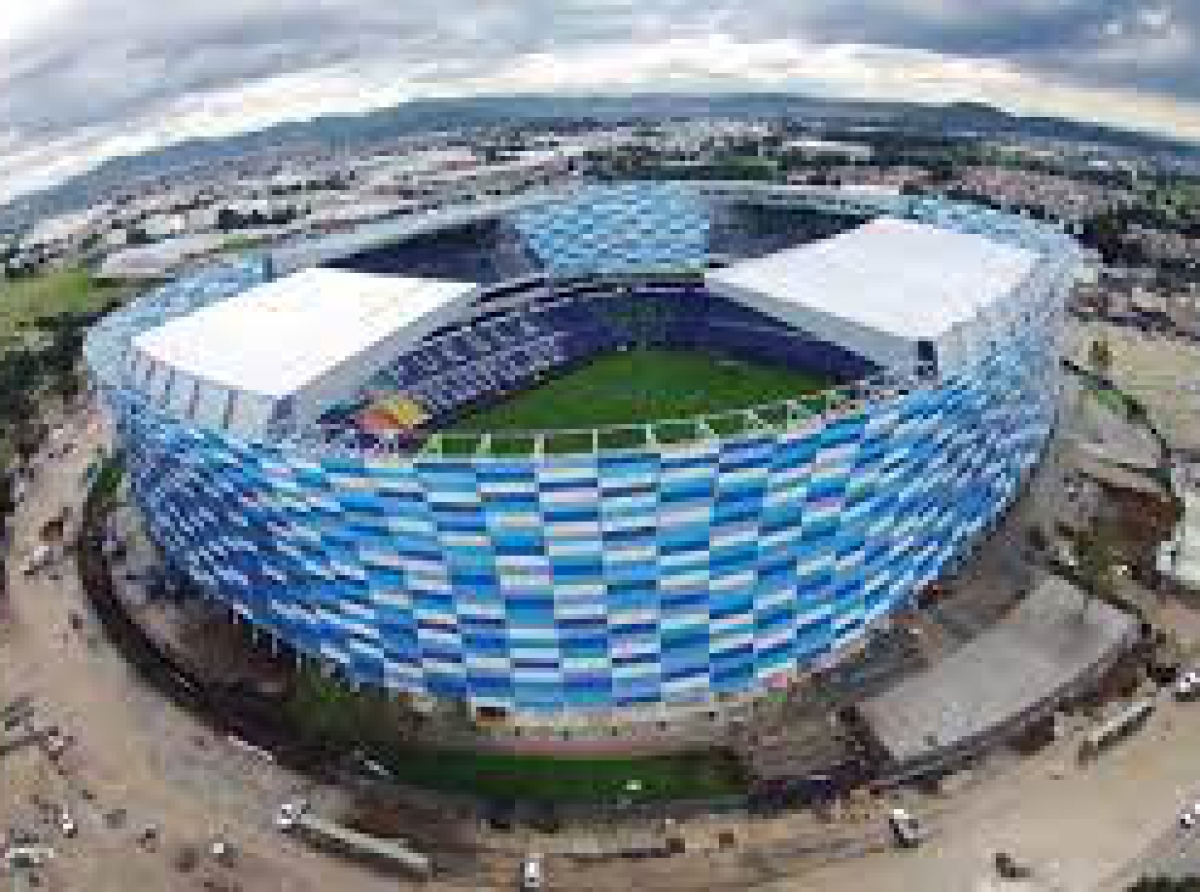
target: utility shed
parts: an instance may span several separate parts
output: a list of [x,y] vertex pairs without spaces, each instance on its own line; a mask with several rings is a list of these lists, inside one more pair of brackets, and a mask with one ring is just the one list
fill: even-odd
[[142,333],[132,340],[131,371],[151,400],[178,417],[250,438],[261,437],[272,423],[305,424],[314,420],[329,403],[350,395],[361,382],[437,328],[459,318],[476,288],[474,284],[375,275],[314,267],[253,288]]
[[1035,270],[1039,254],[978,235],[950,231],[926,224],[884,217],[828,238],[707,272],[706,281],[709,289],[859,355],[880,366],[907,372],[921,362],[931,362],[945,372],[973,359],[986,344],[996,323],[1013,322],[1021,309],[1019,294]]

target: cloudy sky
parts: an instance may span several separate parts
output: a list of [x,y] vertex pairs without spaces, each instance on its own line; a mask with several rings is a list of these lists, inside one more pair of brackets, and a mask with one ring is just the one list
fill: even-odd
[[0,200],[62,179],[114,154],[125,154],[199,135],[221,135],[328,112],[363,110],[418,97],[529,92],[768,89],[847,97],[988,101],[1016,111],[1059,114],[1159,130],[1200,141],[1200,0],[35,0],[2,0],[0,19]]

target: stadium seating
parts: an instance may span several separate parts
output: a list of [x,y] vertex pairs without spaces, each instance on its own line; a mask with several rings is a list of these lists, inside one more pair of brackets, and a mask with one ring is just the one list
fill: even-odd
[[636,183],[617,186],[600,186],[581,189],[561,200],[524,210],[515,216],[515,226],[538,261],[554,275],[565,275],[672,269],[703,268],[707,261],[709,220],[706,208],[687,191],[671,184]]
[[690,349],[705,349],[820,373],[838,380],[858,379],[876,371],[861,358],[715,296],[696,284],[668,282],[631,289],[615,284],[592,283],[585,289],[566,289],[567,296],[495,316],[478,324],[459,327],[425,343],[419,350],[398,357],[365,385],[354,410],[327,412],[322,422],[333,427],[354,425],[363,408],[388,397],[403,394],[428,413],[428,421],[435,427],[481,399],[493,400],[528,386],[542,374],[634,343]]

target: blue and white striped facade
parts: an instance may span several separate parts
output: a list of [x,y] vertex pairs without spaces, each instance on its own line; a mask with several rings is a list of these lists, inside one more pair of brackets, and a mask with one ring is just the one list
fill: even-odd
[[586,186],[560,198],[520,210],[513,223],[536,258],[551,274],[560,276],[631,273],[659,268],[703,269],[707,258],[709,219],[707,210],[694,193],[684,187],[658,183],[634,183],[612,186]]
[[1055,230],[1002,214],[890,196],[881,209],[1018,242],[1044,255],[1037,272],[997,319],[990,349],[954,377],[850,404],[821,415],[729,438],[567,455],[380,455],[316,450],[287,443],[250,443],[179,421],[147,403],[119,370],[127,338],[170,301],[200,303],[251,284],[262,272],[252,265],[216,271],[170,286],[102,324],[88,343],[88,360],[117,417],[135,494],[150,531],[172,563],[212,596],[301,653],[336,665],[349,678],[400,692],[459,700],[537,723],[585,713],[609,718],[743,697],[828,662],[969,553],[979,537],[1016,496],[1053,430],[1058,392],[1058,335],[1077,259],[1073,243]]

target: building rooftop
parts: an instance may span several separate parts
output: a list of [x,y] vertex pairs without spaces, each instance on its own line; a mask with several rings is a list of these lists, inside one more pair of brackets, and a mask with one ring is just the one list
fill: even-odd
[[137,353],[173,370],[211,384],[274,398],[290,396],[337,367],[410,328],[420,328],[413,337],[423,336],[425,327],[443,322],[446,311],[458,306],[460,299],[474,290],[475,284],[374,275],[314,267],[278,279],[167,322],[136,337],[132,343]]
[[706,278],[711,288],[885,366],[908,359],[917,341],[939,341],[978,316],[983,309],[1012,293],[1030,274],[1038,259],[1035,253],[981,236],[951,231],[934,226],[884,217],[832,237],[709,272]]

